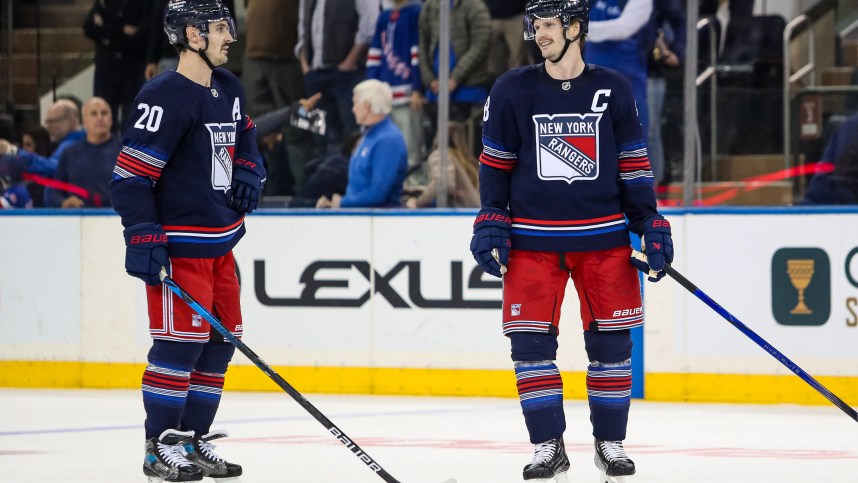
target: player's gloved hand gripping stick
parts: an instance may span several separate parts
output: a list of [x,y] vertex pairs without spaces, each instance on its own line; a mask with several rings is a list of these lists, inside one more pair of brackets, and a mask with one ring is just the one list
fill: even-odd
[[674,255],[670,223],[661,214],[656,214],[649,217],[643,222],[641,240],[644,256],[643,261],[632,257],[631,261],[633,265],[648,276],[648,281],[657,282],[667,273],[662,268],[672,263]]
[[[159,275],[161,281],[198,314],[202,317],[229,342],[233,345],[297,402],[330,432],[335,438],[341,442],[384,481],[390,483],[399,483],[399,480],[395,479],[349,437],[305,398],[245,344],[224,327],[223,323],[186,292],[173,280],[168,276],[166,270],[162,270]],[[449,479],[442,483],[456,483],[456,479]]]
[[[841,399],[835,395],[756,333],[732,315],[667,263],[664,265],[663,272],[670,276],[681,285],[711,308],[781,363],[816,390],[855,421],[858,422],[858,413]],[[632,258],[646,264],[647,257],[639,251],[633,251]]]
[[127,273],[142,280],[149,285],[157,285],[161,283],[159,274],[163,266],[169,269],[170,263],[167,248],[168,237],[160,225],[152,223],[140,223],[126,228],[123,232],[126,244],[126,251],[125,266]]

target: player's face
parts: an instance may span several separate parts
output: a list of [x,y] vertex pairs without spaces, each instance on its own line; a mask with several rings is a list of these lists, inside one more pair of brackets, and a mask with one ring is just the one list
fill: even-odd
[[565,45],[564,34],[562,23],[559,18],[547,18],[545,19],[536,19],[533,23],[535,34],[534,40],[539,48],[543,57],[547,59],[552,58],[556,58],[560,53]]
[[208,48],[206,51],[206,55],[215,66],[221,65],[227,62],[228,58],[229,45],[235,41],[230,32],[229,23],[225,20],[221,21],[213,22],[209,24],[208,41]]

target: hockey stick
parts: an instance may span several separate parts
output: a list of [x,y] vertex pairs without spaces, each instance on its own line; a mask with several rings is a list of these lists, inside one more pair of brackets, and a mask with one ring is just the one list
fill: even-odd
[[[401,483],[384,469],[349,437],[305,398],[245,344],[224,327],[223,323],[186,292],[162,270],[160,276],[161,280],[178,296],[196,312],[201,316],[229,342],[241,352],[318,421],[338,440],[342,443],[383,480],[389,483]],[[453,478],[442,483],[457,483]]]
[[[667,263],[664,270],[670,276],[686,289],[702,301],[781,363],[821,394],[855,421],[858,422],[858,413],[841,399],[835,395],[797,365],[748,327],[731,314]],[[633,251],[633,256],[642,261],[646,261],[645,255],[637,251]]]

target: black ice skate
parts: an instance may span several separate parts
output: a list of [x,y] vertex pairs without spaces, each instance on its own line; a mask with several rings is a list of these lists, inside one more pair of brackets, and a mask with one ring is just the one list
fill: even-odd
[[228,436],[228,432],[220,430],[221,431],[212,431],[201,437],[195,437],[191,440],[186,442],[185,447],[188,460],[201,470],[205,476],[217,479],[220,482],[230,481],[237,482],[238,476],[242,475],[242,468],[240,465],[227,462],[218,456],[214,451],[215,445],[211,444],[210,441]]
[[564,443],[562,438],[558,438],[541,443],[535,445],[533,460],[523,468],[523,478],[525,481],[542,482],[551,482],[560,483],[567,482],[566,474],[570,467],[570,463],[566,453]]
[[184,444],[194,436],[193,432],[182,432],[168,428],[159,437],[146,440],[143,472],[149,479],[149,483],[199,481],[203,479],[203,472],[195,466],[187,459]]
[[635,474],[635,467],[634,463],[626,454],[621,441],[607,441],[595,440],[595,453],[594,462],[601,472],[599,483],[627,483],[629,480],[628,476]]

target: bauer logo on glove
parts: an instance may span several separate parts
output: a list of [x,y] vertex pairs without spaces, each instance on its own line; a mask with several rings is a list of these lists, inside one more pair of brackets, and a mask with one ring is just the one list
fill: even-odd
[[649,216],[642,224],[641,244],[643,253],[633,252],[631,263],[642,272],[646,273],[649,281],[656,282],[665,276],[664,267],[673,262],[673,247],[670,223],[660,214]]
[[510,240],[512,220],[507,210],[492,208],[484,208],[479,213],[474,223],[473,236],[471,241],[470,248],[476,262],[486,273],[500,278],[506,272],[511,244]]

